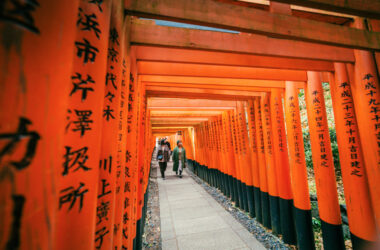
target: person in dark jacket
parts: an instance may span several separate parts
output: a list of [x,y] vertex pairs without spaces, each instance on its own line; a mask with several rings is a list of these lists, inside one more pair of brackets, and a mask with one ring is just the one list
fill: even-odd
[[183,170],[186,166],[186,152],[182,144],[182,141],[180,140],[177,141],[177,146],[173,151],[173,157],[172,155],[173,161],[173,170],[181,179]]
[[171,152],[171,146],[169,140],[168,142],[168,138],[164,138],[165,142]]
[[167,162],[169,161],[170,157],[170,151],[168,148],[167,143],[166,145],[164,138],[163,141],[162,139],[158,148],[157,156],[157,160],[159,163],[160,170],[162,178],[163,179],[165,179],[165,173],[167,166]]

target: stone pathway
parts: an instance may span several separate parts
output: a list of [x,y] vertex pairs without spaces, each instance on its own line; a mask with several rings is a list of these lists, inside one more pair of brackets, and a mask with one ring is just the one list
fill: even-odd
[[221,250],[234,249],[265,249],[263,245],[237,221],[197,183],[185,172],[182,179],[178,178],[172,170],[172,163],[170,162],[166,171],[166,180],[162,180],[158,169],[157,177],[159,190],[162,246],[162,250],[209,249]]

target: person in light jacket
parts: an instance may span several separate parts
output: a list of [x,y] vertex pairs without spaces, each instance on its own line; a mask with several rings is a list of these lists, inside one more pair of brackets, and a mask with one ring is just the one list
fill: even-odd
[[185,149],[182,144],[182,141],[180,140],[177,141],[177,146],[173,151],[172,157],[173,161],[173,170],[181,179],[183,170],[186,166],[186,153]]

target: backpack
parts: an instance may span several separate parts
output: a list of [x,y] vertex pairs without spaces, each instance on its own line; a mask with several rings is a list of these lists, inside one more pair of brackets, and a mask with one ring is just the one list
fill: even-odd
[[163,158],[163,151],[161,150],[159,150],[157,154],[157,160],[162,160]]

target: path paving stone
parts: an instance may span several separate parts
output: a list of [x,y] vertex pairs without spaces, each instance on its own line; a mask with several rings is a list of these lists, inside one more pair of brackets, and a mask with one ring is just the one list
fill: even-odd
[[205,249],[226,250],[255,249],[260,250],[265,248],[260,242],[229,213],[209,194],[185,172],[182,179],[178,178],[171,170],[172,163],[170,161],[166,175],[167,179],[163,180],[158,176],[158,182],[160,202],[161,229],[162,245],[162,250],[180,250]]

